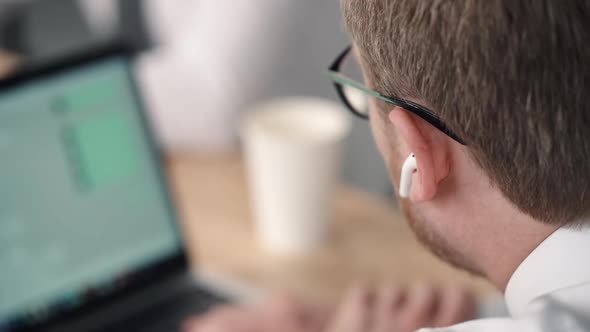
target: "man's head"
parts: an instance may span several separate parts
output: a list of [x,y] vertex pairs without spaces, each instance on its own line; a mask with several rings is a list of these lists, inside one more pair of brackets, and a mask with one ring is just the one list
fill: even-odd
[[586,193],[590,179],[590,138],[586,136],[590,128],[590,99],[585,95],[590,89],[590,3],[583,0],[467,0],[461,1],[419,0],[342,0],[347,29],[351,34],[370,87],[385,95],[406,98],[428,106],[455,132],[466,142],[467,146],[461,146],[413,114],[373,100],[371,119],[377,143],[386,160],[393,180],[398,181],[400,164],[411,151],[416,154],[419,170],[414,176],[411,200],[403,203],[418,234],[455,263],[477,271],[487,269],[479,266],[482,253],[474,249],[486,245],[481,238],[507,237],[512,232],[526,238],[528,234],[538,242],[541,237],[532,236],[536,228],[545,235],[560,225],[578,223],[590,214],[590,194]]

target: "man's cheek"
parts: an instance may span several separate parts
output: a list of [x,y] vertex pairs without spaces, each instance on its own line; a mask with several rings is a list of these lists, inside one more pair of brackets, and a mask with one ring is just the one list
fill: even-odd
[[382,157],[386,161],[388,161],[390,157],[389,144],[385,129],[386,124],[383,120],[382,115],[378,114],[375,109],[374,105],[371,105],[370,112],[370,122],[373,135],[375,141],[378,149]]
[[388,123],[384,121],[382,116],[373,112],[372,112],[370,117],[372,130],[375,142],[387,169],[393,186],[397,187],[398,176],[401,169],[401,164],[400,159],[398,156],[398,148],[396,145],[395,133],[387,127]]

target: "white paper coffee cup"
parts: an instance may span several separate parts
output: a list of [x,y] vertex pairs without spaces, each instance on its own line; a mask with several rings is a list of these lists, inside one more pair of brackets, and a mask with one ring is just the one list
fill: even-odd
[[247,166],[252,205],[257,236],[262,246],[275,252],[286,253],[297,253],[310,251],[320,245],[326,233],[333,194],[340,170],[341,146],[344,139],[350,131],[350,118],[341,105],[331,101],[308,97],[291,97],[272,100],[254,107],[246,114],[242,123],[242,135],[244,151]]

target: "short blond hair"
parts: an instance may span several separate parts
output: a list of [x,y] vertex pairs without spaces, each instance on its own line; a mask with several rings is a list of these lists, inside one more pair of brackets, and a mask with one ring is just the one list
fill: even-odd
[[471,154],[497,187],[522,211],[542,221],[555,224],[571,223],[587,216],[590,209],[590,195],[587,191],[590,180],[590,34],[590,1],[577,0],[343,0],[343,7],[346,26],[359,50],[373,88],[386,95],[424,99],[446,123],[467,142]]

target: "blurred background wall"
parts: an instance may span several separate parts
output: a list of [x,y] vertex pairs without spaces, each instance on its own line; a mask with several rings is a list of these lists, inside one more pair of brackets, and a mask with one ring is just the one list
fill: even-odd
[[[196,141],[234,129],[241,112],[253,103],[276,96],[309,95],[337,100],[331,84],[322,72],[349,41],[342,27],[338,0],[67,0],[1,0],[0,5],[0,20],[3,33],[0,42],[4,48],[10,48],[24,55],[26,62],[43,61],[77,51],[111,39],[123,39],[132,44],[141,54],[138,77],[143,81],[144,93],[153,114],[163,148],[174,149],[179,145],[188,146],[198,150],[202,147]],[[354,119],[352,134],[345,145],[344,180],[369,191],[389,195],[391,191],[387,175],[373,143],[368,122]],[[208,121],[223,112],[217,123]],[[177,90],[170,92],[165,90],[176,84]],[[194,110],[208,108],[207,113]]]

